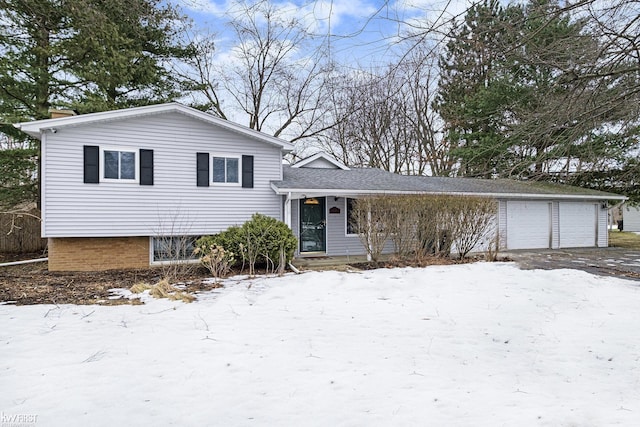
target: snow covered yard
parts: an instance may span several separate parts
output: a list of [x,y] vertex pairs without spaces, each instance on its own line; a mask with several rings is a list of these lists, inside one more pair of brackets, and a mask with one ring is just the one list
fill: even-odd
[[35,426],[194,425],[245,426],[401,426],[416,425],[451,426],[599,426],[640,424],[640,282],[594,276],[577,270],[520,270],[512,264],[480,263],[462,265],[368,271],[360,273],[327,272],[226,282],[226,288],[203,294],[192,304],[153,299],[142,306],[0,306],[0,409],[4,417],[19,414],[37,415]]

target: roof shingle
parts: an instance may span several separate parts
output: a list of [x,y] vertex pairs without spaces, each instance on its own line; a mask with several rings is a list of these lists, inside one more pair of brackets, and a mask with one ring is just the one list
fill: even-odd
[[356,195],[384,193],[462,194],[512,197],[545,196],[552,198],[568,198],[609,199],[624,200],[625,196],[588,189],[549,183],[516,181],[507,179],[486,179],[416,176],[399,175],[375,168],[354,168],[350,170],[310,168],[295,168],[283,166],[283,180],[272,182],[273,186],[282,193],[289,191],[308,191],[329,192],[333,190],[343,193],[350,192]]

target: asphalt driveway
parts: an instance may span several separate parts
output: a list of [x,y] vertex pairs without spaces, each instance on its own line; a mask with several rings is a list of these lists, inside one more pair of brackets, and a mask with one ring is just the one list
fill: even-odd
[[631,250],[622,248],[578,248],[574,249],[550,250],[527,250],[509,251],[501,254],[514,260],[522,269],[559,269],[566,268],[583,270],[593,274],[618,277],[640,281],[640,251]]

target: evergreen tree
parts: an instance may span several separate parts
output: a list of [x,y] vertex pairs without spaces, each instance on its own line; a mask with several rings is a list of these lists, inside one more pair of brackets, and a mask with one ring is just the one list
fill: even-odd
[[514,24],[521,21],[521,9],[516,6],[502,7],[497,0],[486,0],[469,8],[461,24],[454,26],[449,35],[445,51],[439,60],[440,71],[439,92],[434,106],[444,121],[446,136],[450,141],[454,153],[460,160],[460,175],[490,177],[498,172],[506,161],[507,147],[503,134],[509,122],[508,109],[513,98],[517,96],[517,86],[512,83],[513,75],[508,72],[508,54],[514,44]]
[[[601,41],[592,31],[588,18],[573,17],[554,0],[532,0],[524,6],[501,7],[494,1],[489,0],[468,10],[464,24],[453,29],[441,62],[441,76],[437,108],[446,124],[448,138],[458,147],[455,151],[460,160],[460,174],[471,176],[496,176],[551,180],[586,185],[587,177],[608,170],[619,171],[621,176],[634,168],[628,160],[638,143],[637,117],[630,116],[630,103],[614,102],[629,93],[629,88],[638,87],[638,77],[609,70],[603,73],[598,55],[602,52]],[[617,63],[616,67],[622,69],[629,64]],[[616,189],[605,185],[600,189]]]
[[0,0],[0,130],[3,140],[10,142],[14,150],[3,154],[1,169],[19,168],[12,175],[3,172],[0,184],[0,199],[7,205],[37,200],[37,188],[33,182],[23,182],[33,178],[33,151],[38,149],[37,141],[30,142],[13,128],[12,123],[48,118],[51,106],[72,108],[85,113],[170,101],[177,97],[180,83],[169,70],[169,60],[183,58],[193,53],[190,47],[179,42],[178,33],[181,17],[175,9],[162,0]]
[[179,83],[167,67],[167,60],[187,57],[192,51],[178,42],[176,24],[181,18],[175,9],[160,0],[0,0],[0,103],[0,113],[5,121],[47,118],[50,105],[73,107],[88,112],[161,102],[176,98]]

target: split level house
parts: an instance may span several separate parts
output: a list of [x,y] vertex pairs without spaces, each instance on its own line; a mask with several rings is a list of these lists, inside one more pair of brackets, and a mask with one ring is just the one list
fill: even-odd
[[488,180],[398,175],[374,168],[350,168],[321,152],[293,165],[285,165],[282,158],[294,148],[288,142],[176,103],[158,105],[20,123],[15,126],[41,141],[41,188],[42,236],[48,239],[49,270],[101,270],[119,268],[144,268],[166,261],[167,255],[158,241],[213,234],[244,222],[257,212],[282,220],[291,228],[300,241],[295,256],[365,255],[365,249],[348,221],[353,200],[366,195],[391,194],[441,194],[486,196],[497,200],[496,222],[501,249],[522,249],[608,246],[607,219],[608,202],[625,200],[623,196],[569,187],[530,184],[507,180]]

